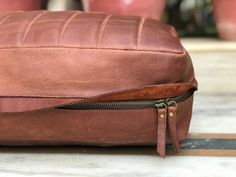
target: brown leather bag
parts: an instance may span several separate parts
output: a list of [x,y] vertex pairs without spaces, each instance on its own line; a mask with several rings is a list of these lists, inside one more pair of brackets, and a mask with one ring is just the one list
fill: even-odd
[[34,11],[32,12],[0,12],[0,132],[0,145],[97,145],[101,146],[114,145],[150,145],[157,144],[157,151],[161,156],[165,155],[165,143],[172,143],[176,151],[179,152],[179,142],[187,137],[192,111],[193,92],[198,88],[194,75],[191,59],[180,43],[177,34],[173,28],[158,21],[132,16],[124,16],[99,13],[83,13],[75,11],[58,12]]

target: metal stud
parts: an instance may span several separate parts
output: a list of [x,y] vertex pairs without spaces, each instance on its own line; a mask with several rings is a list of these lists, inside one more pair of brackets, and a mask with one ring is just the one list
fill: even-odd
[[160,118],[163,119],[165,118],[165,114],[161,113],[163,114],[160,114]]
[[174,113],[173,112],[169,112],[169,116],[172,117],[174,116]]

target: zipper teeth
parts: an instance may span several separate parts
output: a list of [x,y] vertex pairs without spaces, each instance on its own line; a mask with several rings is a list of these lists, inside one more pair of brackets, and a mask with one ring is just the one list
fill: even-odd
[[76,104],[67,105],[59,107],[57,108],[62,109],[122,109],[126,108],[130,109],[141,108],[148,108],[155,107],[155,104],[158,102],[167,102],[171,100],[176,102],[180,102],[185,100],[190,97],[193,93],[195,91],[191,90],[184,94],[179,96],[163,99],[158,99],[140,100],[133,100],[115,101],[106,101],[90,102],[74,103]]
[[116,107],[120,108],[127,107],[153,107],[155,101],[149,100],[141,100],[137,101],[115,101],[99,102],[87,102],[75,104],[69,105],[65,107],[70,108],[87,108],[93,108],[102,107],[106,108]]

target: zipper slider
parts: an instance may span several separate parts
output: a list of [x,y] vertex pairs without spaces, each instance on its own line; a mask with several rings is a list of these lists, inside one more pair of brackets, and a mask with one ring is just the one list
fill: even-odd
[[168,129],[171,140],[175,151],[178,153],[180,152],[180,148],[179,141],[177,134],[176,123],[177,107],[177,103],[173,100],[170,99],[166,100],[166,103],[168,107],[167,119],[168,123]]
[[157,111],[157,143],[157,151],[160,155],[160,156],[164,157],[165,156],[166,146],[166,129],[167,109],[167,105],[164,100],[160,100],[160,101],[155,102],[155,106]]

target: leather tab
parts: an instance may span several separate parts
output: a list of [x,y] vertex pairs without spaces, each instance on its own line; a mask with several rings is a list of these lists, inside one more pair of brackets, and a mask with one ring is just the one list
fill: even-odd
[[157,151],[160,155],[160,156],[164,157],[165,156],[166,142],[166,124],[167,112],[166,108],[158,108],[158,117],[157,121],[158,119],[157,134]]
[[176,119],[177,107],[175,106],[168,106],[168,128],[169,132],[172,142],[174,149],[178,154],[180,151],[179,138],[178,140],[176,125]]

